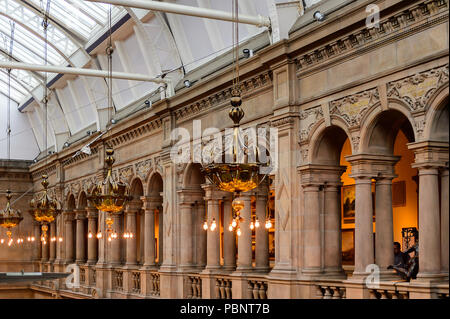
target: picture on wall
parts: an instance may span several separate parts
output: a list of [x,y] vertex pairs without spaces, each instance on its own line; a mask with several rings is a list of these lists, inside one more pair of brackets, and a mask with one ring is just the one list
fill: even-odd
[[[343,224],[351,224],[355,223],[355,208],[356,204],[355,195],[355,185],[346,185],[342,187],[341,198],[342,214],[342,218]],[[373,218],[374,223],[375,221],[375,183],[372,183],[372,198]]]

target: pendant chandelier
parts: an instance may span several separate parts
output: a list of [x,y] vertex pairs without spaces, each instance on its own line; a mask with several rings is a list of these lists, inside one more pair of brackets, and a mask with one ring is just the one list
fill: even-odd
[[[118,238],[118,234],[113,230],[112,226],[114,222],[111,214],[117,214],[121,212],[128,201],[132,199],[130,195],[130,188],[128,184],[124,182],[115,180],[112,174],[112,168],[115,161],[114,156],[114,151],[112,147],[108,146],[106,148],[106,153],[105,162],[107,170],[107,174],[104,180],[98,183],[95,187],[91,195],[87,198],[95,208],[106,213],[105,223],[106,225],[106,232],[108,236],[108,241]],[[108,125],[111,124],[112,96],[112,55],[113,51],[112,42],[112,9],[110,4],[109,13],[109,41],[106,50],[106,54],[108,58],[108,110]],[[96,237],[99,239],[103,237],[103,234],[99,231]]]
[[[62,211],[58,208],[59,204],[58,201],[52,198],[48,193],[48,188],[49,184],[48,179],[48,175],[44,173],[42,176],[42,180],[41,184],[44,190],[41,196],[37,199],[32,199],[30,203],[31,209],[29,211],[34,220],[40,224],[42,232],[41,236],[41,240],[45,245],[47,242],[47,237],[48,225],[53,222],[54,222],[57,216]],[[44,95],[43,99],[44,109],[44,128],[43,133],[45,164],[47,164],[48,148],[47,141],[48,117],[48,104],[47,81],[47,72],[44,72]],[[47,36],[48,20],[51,0],[47,0],[47,4],[43,16],[43,20],[42,24],[44,32],[44,64],[47,65]]]
[[[0,211],[0,226],[6,229],[6,233],[8,237],[8,246],[12,246],[11,245],[13,241],[12,236],[12,229],[18,226],[23,219],[20,211],[12,208],[10,202],[12,197],[10,189],[6,190],[6,200],[7,198],[6,207]],[[8,69],[8,90],[7,123],[7,157],[10,161],[10,138],[11,133],[10,112],[10,100],[11,78],[11,69]],[[11,59],[13,46],[14,32],[15,25],[13,21],[11,24],[11,33],[9,51],[9,59]]]
[[[258,187],[267,175],[260,173],[263,166],[269,166],[269,163],[264,163],[259,162],[259,153],[257,147],[251,147],[244,140],[240,134],[240,122],[244,117],[245,113],[241,106],[242,104],[239,76],[239,33],[238,12],[238,0],[233,0],[233,34],[233,45],[234,73],[232,94],[229,115],[234,124],[232,139],[232,143],[228,144],[229,146],[221,155],[219,163],[213,162],[202,165],[201,171],[205,174],[208,180],[220,190],[233,193],[232,210],[233,208],[233,219],[228,230],[232,231],[236,229],[237,236],[240,236],[241,232],[239,225],[244,219],[239,215],[245,205],[243,200],[239,197],[241,193],[250,191]],[[214,231],[216,228],[214,219],[209,229]],[[203,227],[206,231],[209,225],[205,221]]]

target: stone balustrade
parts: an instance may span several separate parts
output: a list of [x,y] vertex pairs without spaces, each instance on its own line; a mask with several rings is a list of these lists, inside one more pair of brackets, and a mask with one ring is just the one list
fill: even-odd
[[160,295],[160,274],[157,272],[153,272],[155,273],[151,273],[151,284],[150,295],[153,296],[159,297]]
[[219,277],[217,278],[216,279],[216,298],[219,299],[232,299],[232,280],[229,278]]
[[141,292],[141,273],[139,272],[132,272],[132,292],[138,294],[142,293]]
[[113,290],[120,291],[124,290],[123,289],[123,271],[121,270],[114,270],[113,275]]
[[189,275],[187,278],[188,295],[187,296],[188,299],[201,299],[202,297],[202,280],[200,276],[196,275]]
[[264,280],[258,279],[256,280],[248,280],[248,294],[250,299],[267,299],[267,288],[268,282]]
[[346,289],[345,285],[338,281],[334,282],[321,282],[316,284],[316,286],[318,290],[318,298],[321,299],[345,299],[346,297]]

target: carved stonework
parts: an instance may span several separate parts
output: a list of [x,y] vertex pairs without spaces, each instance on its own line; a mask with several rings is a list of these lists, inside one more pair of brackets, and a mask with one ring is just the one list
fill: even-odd
[[424,119],[417,120],[417,118],[415,122],[415,127],[419,138],[421,138],[423,135],[424,130],[425,126],[426,123]]
[[360,142],[360,136],[354,136],[351,138],[354,151],[356,151],[357,152],[359,148]]
[[377,88],[373,89],[351,95],[335,101],[330,102],[330,115],[335,115],[340,117],[346,122],[349,127],[359,127],[361,123],[361,120],[365,114],[372,106],[380,101],[379,94]]
[[425,109],[430,98],[438,88],[449,82],[449,66],[446,65],[441,67],[432,69],[397,81],[389,82],[387,94],[389,98],[398,98],[407,104],[412,112],[425,110]]
[[158,173],[163,174],[163,169],[162,165],[161,158],[160,156],[156,157],[155,157],[153,161],[154,166],[154,170],[160,172]]
[[313,126],[324,117],[323,112],[321,106],[317,106],[300,112],[300,128],[299,137],[300,143],[305,143],[308,139],[310,133]]
[[131,182],[131,178],[133,177],[134,173],[133,166],[132,165],[122,168],[119,169],[119,179],[123,181],[125,181],[129,183]]
[[[213,94],[201,100],[181,108],[175,111],[175,116],[176,120],[183,119],[196,114],[202,111],[213,107],[222,103],[228,102],[231,97],[232,88],[230,87],[218,92]],[[259,74],[251,78],[242,81],[240,87],[243,97],[247,94],[249,94],[256,89],[270,85],[272,82],[271,77],[269,72],[264,72],[266,73]]]
[[447,11],[447,0],[432,0],[430,1],[422,2],[413,7],[407,9],[392,16],[384,18],[379,22],[379,27],[374,27],[370,29],[365,27],[337,40],[328,43],[321,47],[307,53],[296,58],[297,76],[300,77],[302,72],[307,71],[317,65],[329,61],[335,61],[336,59],[345,58],[347,54],[351,54],[356,49],[364,47],[377,45],[377,41],[384,39],[389,36],[393,36],[401,32],[411,32],[411,25],[417,25],[420,21],[427,20],[426,23],[432,24],[434,19],[430,16],[439,12]]
[[82,181],[82,188],[85,193],[90,193],[91,190],[93,186],[97,184],[97,180],[95,176],[93,176],[89,178]]
[[150,171],[152,167],[153,163],[151,159],[147,159],[147,160],[135,164],[136,173],[142,180],[146,180]]

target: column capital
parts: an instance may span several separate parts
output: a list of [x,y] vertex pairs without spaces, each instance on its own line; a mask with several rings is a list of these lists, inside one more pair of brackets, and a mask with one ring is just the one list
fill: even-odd
[[390,177],[392,176],[394,178],[398,176],[395,173],[395,166],[401,157],[397,156],[374,154],[370,154],[360,153],[362,154],[351,155],[345,157],[347,161],[351,164],[352,173],[350,176],[351,178],[355,178],[363,176],[374,178],[383,176]]
[[198,189],[188,189],[184,188],[186,189],[181,189],[177,190],[178,200],[179,198],[179,203],[185,204],[189,204],[189,205],[194,203],[202,198],[202,196],[201,191],[200,193]]
[[217,201],[223,198],[225,192],[218,190],[216,186],[212,184],[209,183],[201,185],[201,186],[205,191],[205,195],[204,199],[207,200],[217,200]]
[[136,213],[137,213],[142,209],[143,205],[142,201],[140,200],[134,200],[130,202],[126,205],[124,212],[127,214]]
[[301,184],[307,185],[310,184],[312,185],[317,184],[322,185],[327,183],[341,184],[341,175],[346,171],[347,167],[345,166],[328,165],[318,164],[308,164],[308,165],[297,166],[297,171],[301,177]]
[[98,218],[98,210],[94,207],[86,207],[86,210],[87,214],[86,214],[88,219],[97,218]]
[[449,157],[449,142],[427,141],[422,142],[418,142],[412,143],[407,144],[408,148],[414,152],[415,156],[415,162],[412,166],[413,168],[430,167],[448,167]]
[[146,210],[144,211],[152,210],[152,211],[156,209],[162,202],[162,198],[159,194],[157,195],[144,196],[140,197],[140,198],[142,202],[142,209]]
[[70,211],[66,210],[67,211],[63,211],[63,214],[64,222],[71,222],[73,221],[75,217],[75,213],[74,211]]
[[86,218],[86,210],[82,209],[77,209],[76,211],[75,209],[75,214],[74,219],[78,220],[82,220]]

